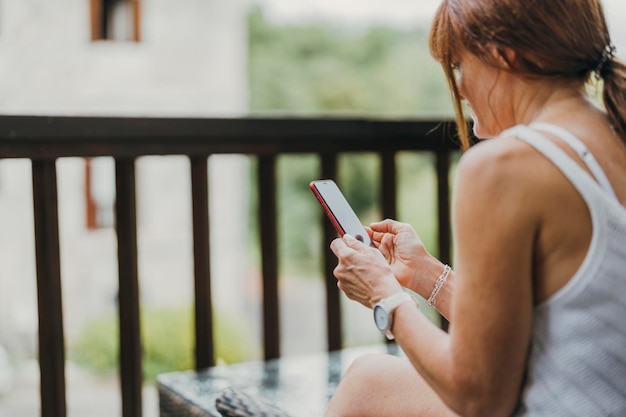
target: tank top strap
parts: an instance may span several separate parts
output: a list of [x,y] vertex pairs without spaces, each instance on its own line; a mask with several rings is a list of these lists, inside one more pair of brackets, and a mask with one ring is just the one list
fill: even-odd
[[[506,130],[501,134],[515,137],[527,143],[541,153],[547,158],[568,178],[581,194],[590,206],[597,203],[596,198],[599,194],[610,198],[604,190],[600,187],[599,183],[564,151],[542,133],[537,130],[525,125],[518,125]],[[611,188],[611,194],[613,199],[617,200]]]
[[616,200],[618,199],[606,175],[591,152],[588,149],[585,144],[570,132],[563,128],[554,124],[542,123],[535,123],[530,125],[531,128],[550,133],[561,139],[577,152],[582,161],[585,163],[597,181],[601,188],[607,192],[612,197]]

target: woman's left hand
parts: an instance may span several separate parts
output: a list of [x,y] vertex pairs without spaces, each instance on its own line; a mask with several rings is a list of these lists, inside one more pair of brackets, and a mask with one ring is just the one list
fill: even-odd
[[377,249],[369,246],[348,235],[344,235],[343,239],[337,238],[331,244],[331,249],[338,259],[338,264],[333,273],[338,280],[338,287],[351,299],[356,301],[369,308],[373,308],[376,303],[386,297],[402,291],[402,287],[396,279],[382,253]]

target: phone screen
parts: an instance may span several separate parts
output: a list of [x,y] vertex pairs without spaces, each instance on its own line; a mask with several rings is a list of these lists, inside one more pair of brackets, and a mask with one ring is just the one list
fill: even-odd
[[320,180],[311,182],[310,187],[313,192],[323,207],[327,215],[340,235],[348,234],[370,246],[373,244],[357,216],[336,184],[333,180]]

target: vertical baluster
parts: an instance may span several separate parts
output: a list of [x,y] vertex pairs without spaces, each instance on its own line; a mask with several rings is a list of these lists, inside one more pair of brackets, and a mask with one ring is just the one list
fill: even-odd
[[195,361],[196,369],[201,369],[214,365],[213,321],[212,316],[211,289],[210,263],[209,218],[208,164],[206,156],[190,158],[191,164],[192,196],[193,237],[194,245],[194,272],[195,294]]
[[[397,180],[395,160],[395,152],[382,152],[381,157],[382,162],[381,179],[382,216],[384,218],[397,219]],[[385,338],[385,343],[389,344],[393,342]]]
[[263,285],[264,340],[265,360],[272,359],[280,357],[280,333],[278,287],[278,255],[276,191],[276,158],[273,154],[268,156],[260,156],[258,162],[259,217],[261,240],[261,254]]
[[395,158],[395,152],[385,152],[381,154],[382,163],[381,182],[382,214],[383,218],[397,219],[397,180]]
[[65,358],[61,282],[58,219],[56,167],[54,160],[32,160],[32,171],[34,216],[39,328],[39,359],[41,379],[40,385],[41,399],[41,416],[46,417],[66,417],[66,403],[64,363]]
[[[336,257],[330,249],[329,244],[338,234],[330,222],[326,219],[324,214],[322,214],[323,218],[322,222],[323,226],[323,251],[324,271],[326,294],[326,314],[328,351],[338,350],[342,348],[342,320],[340,298],[340,293],[337,287],[337,282],[333,275],[333,271],[337,263]],[[335,179],[337,175],[337,155],[328,153],[321,156],[321,174],[324,179]]]
[[[438,240],[439,258],[443,263],[450,264],[451,260],[451,230],[450,207],[450,187],[449,182],[450,160],[450,156],[449,152],[437,152],[436,157],[437,185],[438,217],[438,229],[439,233]],[[441,328],[447,331],[448,325],[447,319],[441,317]]]
[[135,159],[116,159],[116,225],[118,249],[119,281],[120,362],[122,400],[122,417],[140,417],[142,413],[142,366],[141,359],[139,296],[137,234],[136,198],[135,189]]

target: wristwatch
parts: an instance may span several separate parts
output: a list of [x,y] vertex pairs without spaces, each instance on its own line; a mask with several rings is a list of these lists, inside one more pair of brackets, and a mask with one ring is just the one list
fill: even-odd
[[374,315],[374,320],[377,327],[387,338],[389,340],[393,340],[394,337],[391,331],[393,324],[393,312],[397,307],[406,302],[416,302],[414,298],[409,294],[403,291],[383,299],[376,304],[373,311]]

